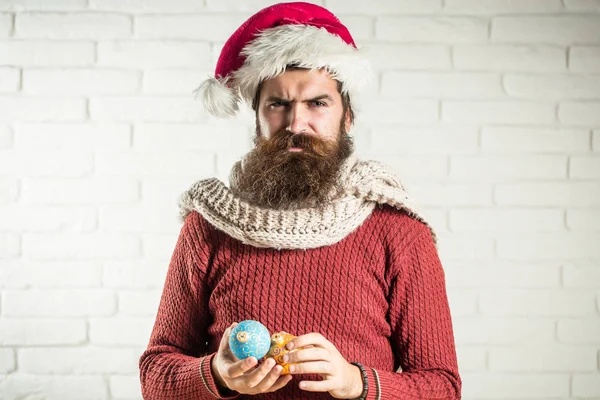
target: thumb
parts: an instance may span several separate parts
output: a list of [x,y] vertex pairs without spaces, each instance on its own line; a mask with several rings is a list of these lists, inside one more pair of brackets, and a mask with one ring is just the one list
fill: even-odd
[[229,339],[231,332],[233,329],[237,324],[238,323],[233,323],[232,325],[227,328],[224,332],[220,342],[219,349],[219,353],[224,354],[222,355],[230,354]]

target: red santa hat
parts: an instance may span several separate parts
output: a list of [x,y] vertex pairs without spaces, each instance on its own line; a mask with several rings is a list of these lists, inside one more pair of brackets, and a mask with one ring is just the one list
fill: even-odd
[[284,72],[287,65],[294,65],[302,68],[317,69],[325,68],[332,78],[342,82],[342,93],[356,94],[369,80],[371,76],[369,64],[359,51],[350,33],[337,17],[324,8],[317,5],[303,2],[293,2],[276,4],[261,10],[243,23],[225,43],[216,66],[215,75],[202,83],[195,91],[196,97],[202,101],[205,108],[209,113],[219,117],[235,116],[241,99],[251,105],[261,81],[275,77]]

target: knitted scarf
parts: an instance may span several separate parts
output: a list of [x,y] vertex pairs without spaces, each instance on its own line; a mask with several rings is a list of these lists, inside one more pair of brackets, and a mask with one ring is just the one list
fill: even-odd
[[243,170],[244,158],[234,164],[229,177],[231,189],[216,178],[200,180],[193,184],[190,189],[182,194],[179,201],[180,212],[179,217],[182,223],[192,210],[199,212],[211,225],[246,244],[258,247],[267,247],[279,249],[307,249],[335,244],[359,227],[377,205],[387,204],[405,212],[410,216],[426,224],[429,228],[437,249],[437,236],[435,232],[406,192],[402,183],[388,167],[378,161],[359,161],[353,153],[343,164],[339,174],[339,181],[343,189],[342,193],[331,197],[327,203],[319,207],[278,210],[256,206],[251,204],[234,194],[240,174]]

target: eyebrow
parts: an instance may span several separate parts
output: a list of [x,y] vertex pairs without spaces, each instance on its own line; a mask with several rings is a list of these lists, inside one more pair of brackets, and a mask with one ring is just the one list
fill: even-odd
[[[334,101],[332,97],[327,94],[323,94],[310,99],[308,99],[303,101],[304,103],[308,103],[325,99],[330,101],[332,102]],[[269,102],[281,102],[288,103],[291,101],[289,100],[281,97],[275,96],[270,96],[264,101]]]

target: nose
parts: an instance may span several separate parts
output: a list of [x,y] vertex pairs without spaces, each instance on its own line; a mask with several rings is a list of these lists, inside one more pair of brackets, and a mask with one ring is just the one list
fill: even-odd
[[302,103],[295,103],[289,108],[288,117],[288,125],[287,130],[292,133],[295,134],[306,132],[308,127],[308,112]]

